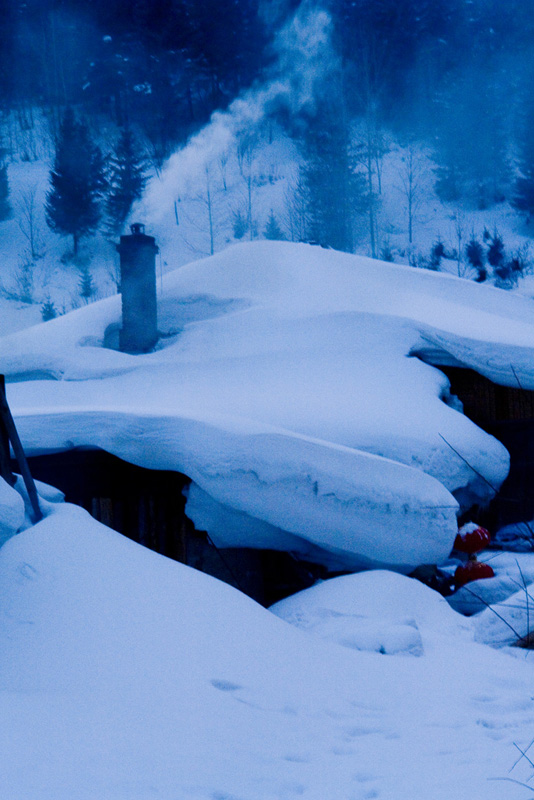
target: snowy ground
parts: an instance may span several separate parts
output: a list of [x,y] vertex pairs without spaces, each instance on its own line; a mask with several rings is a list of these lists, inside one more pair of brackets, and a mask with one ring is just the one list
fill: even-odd
[[[374,572],[331,581],[292,599],[309,624],[301,631],[223,583],[153,553],[107,529],[73,506],[47,504],[46,520],[10,539],[0,551],[1,610],[0,615],[0,787],[8,800],[178,800],[326,800],[407,800],[430,797],[434,800],[520,800],[530,793],[510,779],[524,781],[532,772],[525,760],[513,766],[534,735],[532,700],[533,666],[523,651],[496,651],[474,642],[469,620],[455,613],[429,589],[403,576]],[[378,653],[374,643],[362,640],[362,616],[387,642],[396,637],[397,654]],[[418,636],[420,648],[402,647],[401,630]],[[336,636],[324,638],[324,622],[336,622]],[[322,618],[323,630],[314,630],[309,621]]]

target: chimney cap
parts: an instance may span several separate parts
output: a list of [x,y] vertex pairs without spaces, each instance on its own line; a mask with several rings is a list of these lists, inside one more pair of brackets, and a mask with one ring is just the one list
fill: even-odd
[[138,222],[130,225],[131,234],[125,235],[121,235],[120,239],[120,243],[116,245],[116,249],[121,253],[128,253],[132,252],[140,247],[149,247],[153,249],[156,254],[159,250],[154,237],[145,234],[145,225]]

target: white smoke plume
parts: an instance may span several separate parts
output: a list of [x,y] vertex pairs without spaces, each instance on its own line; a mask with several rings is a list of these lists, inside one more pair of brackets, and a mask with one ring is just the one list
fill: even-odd
[[248,90],[234,100],[225,112],[214,112],[209,123],[180,150],[170,157],[162,172],[160,180],[153,181],[140,210],[142,214],[154,224],[161,220],[179,197],[200,182],[206,166],[227,151],[239,137],[252,132],[273,109],[285,106],[293,114],[313,105],[317,90],[338,65],[331,41],[331,19],[328,13],[309,2],[303,2],[292,19],[278,34],[275,43],[277,62],[271,78],[258,88]]

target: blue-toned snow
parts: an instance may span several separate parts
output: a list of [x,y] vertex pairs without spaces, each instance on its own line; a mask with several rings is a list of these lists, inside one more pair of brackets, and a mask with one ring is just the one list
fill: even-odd
[[[415,357],[417,353],[448,355],[504,384],[530,386],[534,372],[534,317],[531,300],[448,276],[304,245],[266,241],[238,245],[166,275],[161,285],[159,327],[164,335],[155,353],[135,357],[107,348],[120,324],[120,297],[111,298],[0,340],[0,371],[7,373],[9,398],[27,451],[36,453],[82,446],[101,447],[142,466],[183,471],[195,481],[187,513],[221,545],[273,546],[301,552],[349,566],[380,564],[405,569],[420,563],[439,563],[447,557],[456,533],[457,497],[464,503],[486,499],[508,474],[508,456],[504,448],[460,413],[444,374]],[[234,534],[235,513],[243,523]]]
[[428,797],[434,800],[521,800],[527,790],[514,781],[526,782],[532,770],[516,749],[528,748],[534,728],[532,663],[473,642],[474,623],[451,610],[439,595],[411,578],[379,570],[327,581],[280,604],[272,610],[295,624],[289,624],[224,583],[156,554],[96,522],[83,509],[63,504],[41,485],[44,520],[9,539],[0,549],[0,794],[8,800],[320,800],[411,800]]

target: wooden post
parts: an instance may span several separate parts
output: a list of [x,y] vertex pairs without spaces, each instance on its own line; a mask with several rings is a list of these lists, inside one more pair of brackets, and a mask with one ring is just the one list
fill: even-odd
[[[39,504],[37,491],[29,469],[22,445],[12,416],[7,401],[5,391],[5,381],[4,376],[1,376],[0,387],[0,421],[1,429],[5,431],[8,439],[7,454],[9,458],[9,441],[10,441],[25,485],[33,512],[34,522],[40,521],[43,517]],[[0,450],[2,446],[0,443]]]
[[[10,459],[10,448],[8,432],[2,416],[0,414],[0,477],[4,479],[9,485],[13,486],[16,480],[11,470]],[[0,393],[5,396],[5,379],[4,375],[0,375]]]

